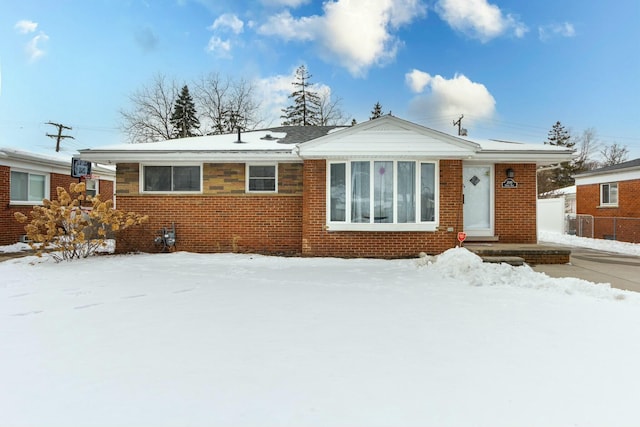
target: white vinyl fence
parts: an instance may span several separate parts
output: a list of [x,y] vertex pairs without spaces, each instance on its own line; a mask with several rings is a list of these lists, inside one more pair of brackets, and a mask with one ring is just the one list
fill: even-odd
[[563,196],[558,198],[538,199],[537,202],[537,227],[538,231],[551,232],[565,234],[565,198]]

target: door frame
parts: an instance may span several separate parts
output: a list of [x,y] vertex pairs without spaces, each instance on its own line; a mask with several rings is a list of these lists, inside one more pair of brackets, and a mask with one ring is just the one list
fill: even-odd
[[463,217],[462,223],[464,232],[469,236],[484,237],[493,237],[495,234],[495,164],[485,163],[463,162],[463,172],[462,176],[463,184],[463,199],[466,186],[464,179],[464,170],[468,167],[485,167],[489,168],[490,177],[489,198],[489,228],[485,229],[481,229],[469,230],[465,229],[464,210],[464,204],[462,209]]

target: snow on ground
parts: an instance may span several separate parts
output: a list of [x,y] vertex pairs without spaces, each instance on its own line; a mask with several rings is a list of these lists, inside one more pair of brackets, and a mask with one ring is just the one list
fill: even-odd
[[11,245],[1,246],[0,247],[0,253],[17,253],[30,250],[31,249],[29,245],[25,243],[21,243],[19,242]]
[[434,259],[392,260],[266,257],[253,255],[172,253],[97,257],[59,264],[29,256],[0,262],[0,426],[430,426],[636,426],[638,422],[637,398],[640,381],[640,295],[574,279],[553,279],[525,267],[485,264],[465,249],[455,248]]
[[538,237],[541,242],[545,242],[561,244],[567,246],[571,246],[589,248],[598,250],[631,255],[640,256],[640,244],[630,243],[610,240],[596,239],[581,237],[558,233],[546,232],[539,232]]

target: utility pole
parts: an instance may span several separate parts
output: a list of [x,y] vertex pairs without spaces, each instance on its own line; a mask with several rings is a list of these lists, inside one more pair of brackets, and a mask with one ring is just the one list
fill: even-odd
[[60,148],[60,144],[61,140],[68,138],[75,139],[73,136],[67,135],[62,135],[62,129],[71,130],[72,130],[72,128],[61,124],[51,122],[47,122],[46,124],[54,126],[58,128],[58,132],[57,135],[49,134],[45,135],[52,138],[56,138],[56,152],[59,152]]
[[461,127],[461,122],[464,117],[463,113],[457,121],[453,121],[453,125],[458,127],[458,136],[467,136],[467,130]]

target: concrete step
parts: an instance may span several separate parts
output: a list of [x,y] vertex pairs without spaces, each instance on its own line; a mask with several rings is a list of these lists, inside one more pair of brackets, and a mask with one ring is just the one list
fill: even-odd
[[505,263],[514,266],[522,266],[525,261],[523,258],[515,256],[481,256],[483,262],[492,263]]

